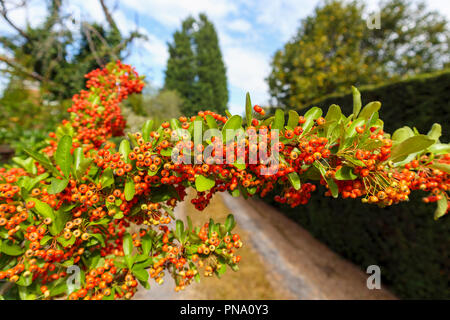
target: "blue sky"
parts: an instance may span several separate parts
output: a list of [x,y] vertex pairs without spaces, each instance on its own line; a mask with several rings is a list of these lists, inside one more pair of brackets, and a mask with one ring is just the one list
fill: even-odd
[[[201,12],[205,12],[215,25],[227,70],[228,82],[230,93],[229,107],[232,113],[242,113],[244,108],[245,92],[250,92],[254,104],[265,104],[269,98],[267,85],[265,79],[270,71],[270,60],[275,51],[294,35],[299,25],[300,20],[311,13],[320,0],[105,0],[113,10],[113,14],[121,30],[127,33],[137,28],[148,37],[149,41],[139,41],[134,44],[132,52],[126,61],[134,65],[141,74],[145,74],[154,87],[160,87],[164,81],[164,71],[168,57],[167,42],[171,40],[173,32],[179,28],[182,20],[189,15],[197,15]],[[98,0],[69,0],[67,11],[75,17],[104,22],[104,16]],[[40,22],[45,13],[44,0],[29,0],[28,8],[12,11],[11,16],[19,25],[23,25],[28,21],[32,26]],[[450,19],[450,0],[427,0],[429,7],[439,11]],[[1,18],[0,21],[0,33],[4,34],[12,31]],[[377,9],[377,0],[366,0],[371,9]],[[8,0],[10,4],[20,0]]]

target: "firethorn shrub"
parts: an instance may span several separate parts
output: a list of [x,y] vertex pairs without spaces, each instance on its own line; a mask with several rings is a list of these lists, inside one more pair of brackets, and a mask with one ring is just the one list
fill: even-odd
[[[118,61],[87,75],[87,88],[73,97],[73,104],[69,109],[70,117],[48,136],[47,146],[39,152],[27,150],[28,158],[13,158],[16,165],[0,168],[0,279],[6,281],[2,290],[3,298],[38,299],[64,298],[93,300],[132,298],[140,284],[149,290],[152,280],[160,285],[166,272],[174,278],[176,292],[182,290],[193,281],[200,279],[200,272],[207,276],[221,276],[227,268],[237,271],[240,258],[237,251],[243,244],[238,234],[232,233],[235,222],[231,214],[223,225],[212,221],[195,228],[187,217],[187,225],[173,217],[173,208],[186,197],[186,188],[193,188],[198,192],[192,202],[198,210],[204,210],[214,193],[228,191],[234,196],[268,195],[277,186],[280,191],[273,200],[295,207],[306,204],[319,183],[327,189],[325,197],[360,198],[363,203],[387,207],[407,200],[411,191],[419,189],[430,192],[424,202],[437,202],[436,218],[448,213],[449,159],[448,146],[438,142],[439,125],[434,125],[428,136],[402,129],[391,136],[383,131],[383,122],[378,118],[379,102],[372,102],[362,108],[359,92],[355,88],[353,114],[345,117],[338,106],[332,105],[324,117],[320,109],[312,108],[302,116],[291,110],[286,120],[284,112],[278,109],[273,117],[264,118],[264,110],[258,106],[253,107],[247,94],[245,126],[240,116],[220,115],[209,111],[199,112],[197,116],[173,119],[154,129],[152,120],[147,121],[140,132],[130,134],[117,146],[111,141],[111,137],[124,135],[125,121],[121,114],[120,103],[131,94],[142,91],[143,82],[133,68]],[[195,137],[206,129],[216,129],[224,135],[197,143]],[[254,153],[268,150],[270,154],[279,154],[275,164],[267,159],[253,158]],[[239,131],[242,138],[239,143],[229,140],[226,130]],[[73,270],[79,277],[80,285],[73,284]],[[213,146],[211,156],[203,157],[203,151]],[[271,145],[272,133],[279,134],[275,144]]]

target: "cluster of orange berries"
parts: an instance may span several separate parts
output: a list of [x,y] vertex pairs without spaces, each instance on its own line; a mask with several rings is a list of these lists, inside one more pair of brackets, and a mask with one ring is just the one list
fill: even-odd
[[[141,92],[143,88],[144,83],[135,70],[131,66],[123,64],[121,61],[117,61],[114,67],[110,67],[94,70],[85,76],[87,80],[86,85],[88,90],[83,90],[72,98],[73,104],[68,110],[72,115],[71,121],[63,120],[62,126],[71,126],[75,132],[73,136],[74,143],[73,148],[83,146],[85,152],[92,149],[98,148],[108,140],[111,136],[121,136],[126,125],[126,122],[121,113],[120,102],[127,98],[129,94]],[[42,151],[50,155],[56,150],[58,138],[54,132],[49,134],[50,139],[50,145]],[[92,99],[95,95],[96,99]]]
[[[169,228],[171,210],[185,198],[187,188],[194,186],[201,175],[211,183],[213,187],[198,193],[191,201],[198,210],[203,210],[216,192],[228,191],[235,195],[251,196],[257,194],[264,197],[280,186],[281,190],[273,199],[293,207],[306,204],[317,186],[305,181],[313,170],[319,171],[320,183],[328,187],[327,195],[333,195],[333,186],[343,198],[362,198],[363,202],[388,205],[407,200],[410,190],[419,189],[433,193],[424,200],[432,203],[446,197],[450,182],[447,172],[431,167],[431,163],[450,164],[450,155],[441,155],[431,160],[425,157],[395,169],[388,164],[393,141],[384,138],[384,131],[371,127],[369,138],[382,143],[371,151],[364,150],[355,143],[341,150],[340,145],[344,141],[331,142],[320,134],[327,124],[325,118],[317,117],[311,126],[305,129],[306,118],[300,115],[297,125],[281,130],[282,134],[277,144],[271,144],[272,125],[253,119],[252,125],[244,130],[244,140],[224,144],[220,138],[212,138],[211,143],[215,148],[209,157],[203,158],[204,144],[196,144],[187,136],[176,137],[179,133],[173,122],[164,122],[161,127],[145,136],[139,132],[130,136],[131,150],[118,152],[114,143],[107,141],[110,137],[123,134],[125,123],[118,104],[131,93],[142,91],[143,82],[131,67],[118,62],[101,70],[95,70],[88,75],[88,89],[75,96],[70,110],[72,119],[63,123],[65,131],[72,130],[72,150],[82,146],[84,156],[92,161],[80,178],[67,177],[68,183],[64,190],[55,194],[49,192],[53,171],[48,169],[48,163],[35,163],[37,175],[20,168],[0,169],[0,231],[5,245],[24,252],[17,259],[17,263],[0,271],[0,278],[16,282],[27,276],[40,283],[40,294],[45,298],[52,298],[54,281],[67,278],[64,266],[73,261],[85,271],[85,286],[69,295],[69,299],[87,299],[132,298],[138,283],[131,268],[123,267],[124,243],[132,224],[143,227],[140,232],[132,234],[133,249],[139,253],[144,252],[144,237],[152,236],[152,253],[139,259],[149,258],[149,276],[161,285],[166,269],[176,280],[176,291],[182,290],[199,275],[198,268],[204,268],[204,276],[222,273],[225,262],[234,268],[241,258],[235,251],[243,245],[239,235],[209,230],[213,227],[207,224],[198,229],[186,230],[189,239],[185,242]],[[201,120],[209,124],[212,118],[220,128],[229,118],[210,111],[203,111],[192,117],[182,117],[178,119],[182,129],[190,129],[194,121]],[[49,144],[43,151],[51,162],[60,137],[52,132]],[[102,267],[88,268],[86,260],[99,253],[106,260]],[[175,150],[180,152],[179,157],[194,157],[194,164],[182,163],[172,156]],[[47,175],[30,188],[24,187],[23,179],[33,179],[42,174]],[[350,162],[352,179],[343,179],[337,175],[343,167],[349,168]],[[279,162],[273,163],[268,159],[275,152],[280,152]],[[260,106],[254,106],[253,110],[262,117],[266,113]],[[355,128],[360,137],[367,132],[365,126]],[[56,214],[53,219],[41,214],[50,211]],[[62,223],[58,220],[63,213],[69,216]],[[260,159],[252,157],[260,153],[268,155]],[[247,159],[239,166],[240,159]],[[161,190],[168,193],[161,196]]]
[[119,299],[123,297],[130,300],[134,295],[137,289],[138,283],[134,276],[130,272],[123,276],[120,275],[112,259],[107,259],[103,266],[92,269],[87,272],[85,279],[85,286],[71,293],[68,298],[71,300],[76,300],[80,299],[87,300],[102,300],[106,297],[110,297],[112,294],[115,299]]

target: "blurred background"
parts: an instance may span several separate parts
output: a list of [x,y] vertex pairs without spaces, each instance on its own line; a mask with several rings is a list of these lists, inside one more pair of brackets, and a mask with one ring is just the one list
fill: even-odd
[[[130,131],[138,131],[145,120],[151,117],[159,121],[208,109],[222,114],[227,110],[234,114],[244,114],[245,92],[250,92],[253,103],[261,105],[270,113],[276,108],[294,109],[303,113],[313,105],[326,109],[333,103],[340,105],[344,113],[351,114],[351,84],[360,88],[363,102],[382,101],[381,114],[387,133],[407,124],[425,134],[435,121],[443,125],[442,142],[449,142],[450,104],[450,3],[446,0],[391,0],[379,1],[315,0],[262,0],[258,1],[230,0],[153,0],[0,0],[0,161],[8,163],[13,156],[22,155],[23,146],[40,149],[49,132],[64,118],[72,96],[85,86],[84,74],[112,60],[121,59],[135,66],[139,73],[146,76],[146,87],[142,95],[133,96],[123,104]],[[323,190],[318,190],[307,206],[289,209],[271,202],[270,198],[252,201],[253,209],[234,199],[217,198],[217,205],[198,215],[205,222],[211,214],[219,217],[234,208],[240,212],[238,219],[249,239],[240,276],[230,275],[227,281],[207,280],[192,291],[195,298],[249,299],[392,298],[450,298],[450,223],[448,217],[433,221],[433,206],[422,204],[420,193],[411,198],[411,202],[384,209],[363,206],[356,200],[332,200],[323,198]],[[389,290],[381,293],[370,292],[365,285],[365,270],[370,265],[379,265],[382,271],[382,282]],[[192,211],[187,203],[180,216]],[[257,235],[255,228],[267,232]],[[292,228],[292,234],[281,233]],[[257,225],[248,222],[251,216]],[[172,293],[162,297],[175,298]]]

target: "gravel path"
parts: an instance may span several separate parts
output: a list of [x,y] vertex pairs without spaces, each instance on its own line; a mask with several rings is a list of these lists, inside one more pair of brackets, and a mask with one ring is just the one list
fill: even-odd
[[[304,229],[273,208],[261,201],[236,198],[224,193],[222,194],[225,203],[234,214],[238,224],[250,235],[251,244],[266,262],[274,273],[278,273],[281,285],[286,289],[297,299],[395,299],[394,295],[384,288],[377,290],[369,290],[366,285],[368,275],[356,266],[339,256],[313,237]],[[298,213],[301,214],[301,206]]]
[[[234,198],[226,193],[216,196],[220,197],[227,208],[234,214],[240,228],[246,232],[248,240],[245,245],[250,247],[260,257],[262,262],[261,266],[267,274],[267,278],[271,285],[286,293],[285,298],[306,300],[329,299],[396,299],[385,287],[380,290],[369,290],[366,285],[368,275],[356,266],[333,252],[323,244],[314,238],[304,229],[273,208],[261,201],[249,199]],[[152,289],[148,291],[144,289],[138,291],[134,299],[141,300],[147,300],[202,299],[202,284],[193,284],[184,291],[177,293],[173,290],[174,286],[173,279],[166,274],[164,284],[160,286],[151,281]],[[179,219],[185,220],[186,204],[182,203],[175,209],[175,216]],[[301,214],[301,206],[298,213]]]

